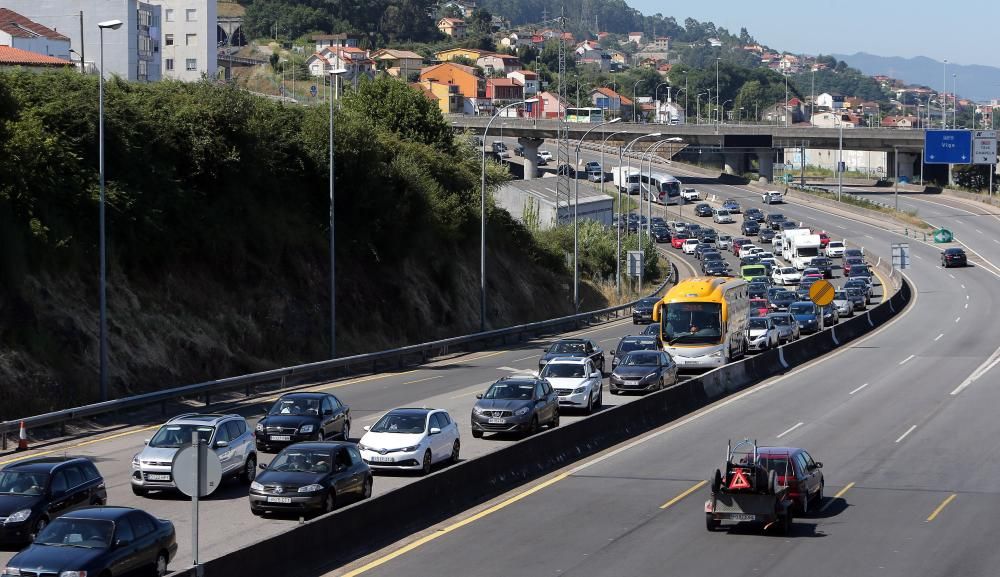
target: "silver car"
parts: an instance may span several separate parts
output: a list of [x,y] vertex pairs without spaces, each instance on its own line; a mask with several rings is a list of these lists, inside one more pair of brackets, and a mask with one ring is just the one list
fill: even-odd
[[852,317],[854,314],[854,302],[848,296],[845,290],[839,290],[835,292],[834,299],[832,303],[837,310],[838,314],[843,317]]
[[780,312],[776,313],[772,313],[768,315],[778,332],[779,342],[786,343],[800,338],[800,328],[798,323],[794,316],[786,312]]
[[234,414],[192,414],[174,417],[160,427],[152,438],[145,441],[146,447],[134,456],[132,463],[131,487],[135,495],[144,496],[151,490],[176,490],[172,475],[172,461],[178,450],[192,443],[193,434],[197,432],[198,436],[218,457],[221,465],[223,478],[238,477],[244,484],[249,484],[256,478],[257,460],[254,444],[253,431],[242,416]]

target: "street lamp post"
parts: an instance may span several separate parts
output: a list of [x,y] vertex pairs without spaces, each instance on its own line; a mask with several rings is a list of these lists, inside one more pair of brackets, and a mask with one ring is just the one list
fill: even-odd
[[843,170],[843,123],[838,114],[839,136],[838,161],[837,169],[838,175],[838,202],[841,202],[842,198]]
[[[658,84],[654,90],[654,100],[656,103],[656,117],[655,121],[659,123],[660,115],[660,104],[658,98],[658,91],[660,87],[665,86],[669,86],[669,82],[665,82]],[[670,97],[670,92],[668,88],[668,102]]]
[[[616,254],[620,254],[621,240],[621,225],[622,203],[621,190],[619,186],[618,191],[618,221],[616,222],[617,250]],[[613,136],[617,134],[622,134],[628,131],[617,131],[607,135],[603,140],[601,148],[601,168],[602,172],[601,179],[601,193],[604,194],[604,175],[605,171],[604,156],[604,148],[608,140]],[[620,274],[616,274],[616,291],[620,297]],[[618,168],[620,175],[621,161]]]
[[[330,267],[330,359],[336,358],[336,312],[335,235],[335,155],[334,132],[334,99],[330,97],[329,102],[329,224],[330,228],[329,241]],[[346,69],[340,68],[329,71],[332,91],[340,75],[346,73]]]
[[784,80],[785,95],[783,108],[785,120],[785,126],[787,127],[789,123],[788,98],[788,75],[786,70],[783,74]]
[[[574,202],[574,308],[575,312],[579,312],[579,269],[578,226],[579,179],[578,174],[575,179]],[[580,150],[583,142],[590,133],[597,129],[621,121],[620,117],[596,125],[585,132],[578,142],[576,149],[576,167],[579,171],[580,161]],[[603,163],[601,169],[603,172]]]
[[[716,59],[716,73],[717,79],[716,77],[717,82],[716,91],[716,100],[718,103],[720,96],[720,92],[719,69],[719,64],[722,58],[718,57]],[[721,119],[717,113],[717,126]]]
[[729,103],[734,101],[732,99],[728,99],[728,100],[723,102],[721,106],[720,113],[720,117],[724,117],[725,104]]
[[483,134],[484,147],[482,152],[481,175],[481,235],[480,284],[480,330],[485,333],[486,321],[486,283],[485,258],[486,226],[485,207],[486,185],[486,151],[485,146],[490,125],[504,110],[515,106],[538,102],[537,97],[521,101],[510,103],[499,108],[488,122]]
[[633,114],[633,123],[636,123],[636,115],[637,105],[636,94],[637,86],[642,80],[641,78],[634,83],[633,88],[632,110]]
[[[630,141],[619,153],[620,157],[619,170],[623,162],[622,155],[627,152],[639,140],[646,138],[653,138],[661,136],[659,132],[646,135],[641,135]],[[626,191],[630,189],[631,168],[631,158],[629,158],[628,173],[625,179]],[[638,179],[640,215],[641,217],[642,186],[641,177]],[[641,221],[640,219],[639,234],[636,235],[639,241],[638,247],[641,248]],[[619,251],[616,256],[617,260],[620,262],[620,246]],[[640,287],[641,281],[642,263],[640,263]],[[620,263],[618,270],[620,275]]]
[[105,29],[118,30],[124,23],[120,20],[111,20],[98,23],[100,42],[99,115],[99,296],[99,361],[100,401],[108,401],[108,358],[107,335],[107,289],[105,204],[104,119],[104,98],[103,33]]

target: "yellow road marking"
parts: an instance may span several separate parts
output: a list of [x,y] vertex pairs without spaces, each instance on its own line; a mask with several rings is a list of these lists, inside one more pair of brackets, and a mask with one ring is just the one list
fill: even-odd
[[343,577],[355,577],[367,572],[444,535],[494,513],[568,477],[568,472],[559,475],[530,489],[513,496],[508,499],[470,517],[427,535],[389,554],[374,560],[361,567],[343,575]]
[[855,482],[850,482],[838,492],[820,508],[820,512],[824,511],[830,506],[838,499],[842,498],[855,484]]
[[443,375],[438,375],[404,382],[403,384],[413,384],[441,378],[443,378]]
[[707,480],[702,480],[682,493],[665,503],[658,508],[662,509],[666,509],[670,507],[705,485],[707,484]]
[[118,433],[81,442],[67,447],[63,447],[42,451],[31,451],[24,454],[16,456],[6,460],[0,461],[0,465],[4,465],[32,458],[58,453],[65,452],[77,448],[97,443],[127,436],[159,428],[161,424],[156,424],[138,429]]
[[947,505],[957,497],[958,494],[952,493],[933,511],[929,517],[927,517],[926,522],[930,522],[934,520],[943,510]]

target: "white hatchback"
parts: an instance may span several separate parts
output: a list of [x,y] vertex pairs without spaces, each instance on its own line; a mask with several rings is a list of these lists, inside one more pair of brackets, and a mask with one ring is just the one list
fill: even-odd
[[682,246],[682,251],[686,254],[694,254],[696,248],[700,241],[695,238],[691,238],[685,240]]
[[538,156],[549,162],[553,161],[553,157],[549,150],[542,150],[538,152]]
[[775,284],[786,285],[799,283],[801,279],[801,275],[798,270],[793,267],[780,267],[773,269],[772,278]]
[[459,460],[460,442],[458,426],[445,410],[425,408],[398,408],[390,411],[381,417],[374,425],[365,427],[366,432],[359,441],[362,458],[373,470],[416,470],[426,474],[430,472],[433,464],[443,461],[455,463]]

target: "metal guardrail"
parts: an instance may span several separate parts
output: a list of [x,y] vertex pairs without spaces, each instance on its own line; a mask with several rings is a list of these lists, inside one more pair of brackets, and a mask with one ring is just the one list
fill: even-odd
[[[282,387],[309,382],[300,379],[327,374],[332,378],[356,373],[351,371],[352,366],[371,366],[370,373],[377,373],[379,361],[396,360],[396,367],[402,366],[408,357],[419,357],[422,362],[468,344],[518,337],[528,334],[543,334],[546,330],[591,322],[595,319],[618,317],[621,312],[631,309],[637,300],[626,304],[564,317],[391,349],[282,368],[188,385],[22,418],[0,422],[3,451],[8,449],[8,434],[18,431],[21,421],[28,428],[62,425],[72,421],[130,409],[160,404],[164,407],[167,401],[188,397],[204,397],[205,404],[209,405],[213,394],[230,392],[242,389],[245,397],[253,396],[255,387],[278,384]],[[671,263],[671,273],[649,296],[658,295],[669,283],[678,281],[679,270]]]

